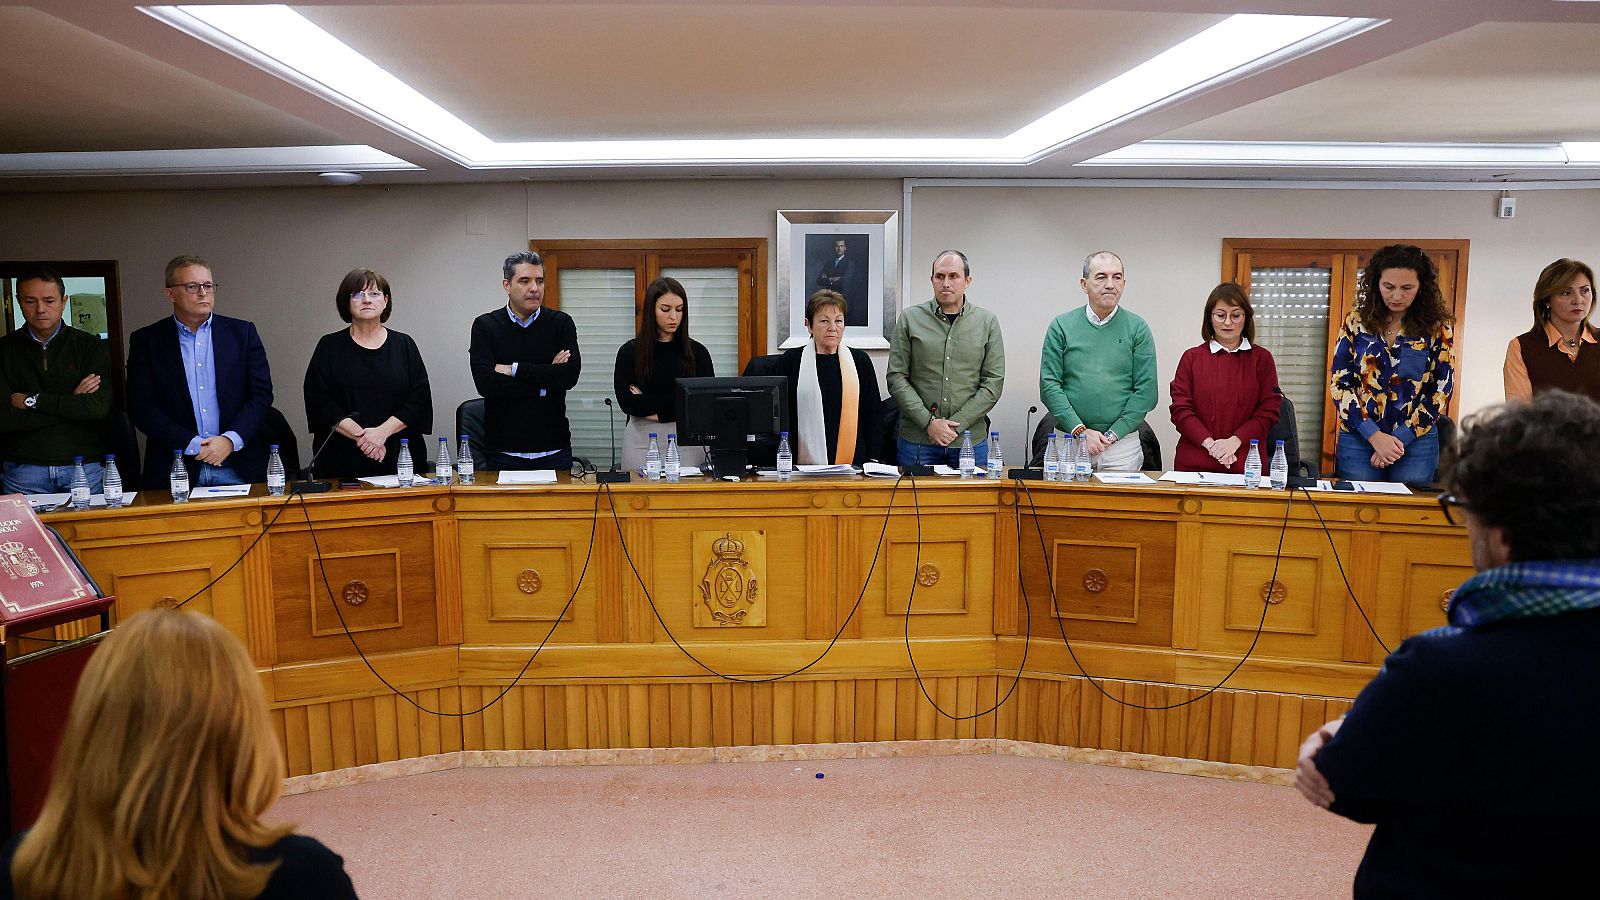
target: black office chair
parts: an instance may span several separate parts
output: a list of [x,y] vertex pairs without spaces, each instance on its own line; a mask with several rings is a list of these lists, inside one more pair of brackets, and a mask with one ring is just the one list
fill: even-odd
[[1277,440],[1283,440],[1290,473],[1314,478],[1317,474],[1313,466],[1301,457],[1299,451],[1298,430],[1293,401],[1283,394],[1281,401],[1279,419],[1268,432],[1266,444],[1268,461]]
[[[1152,428],[1142,421],[1137,429],[1143,455],[1141,469],[1145,471],[1156,471],[1162,468],[1161,448]],[[1028,466],[1035,468],[1042,466],[1045,447],[1049,434],[1056,429],[1057,423],[1053,415],[1046,412],[1036,427],[1032,439]]]
[[769,354],[771,355],[753,356],[747,362],[742,373],[745,376],[774,376],[783,374],[778,368],[783,354]]
[[277,444],[285,470],[292,477],[298,477],[301,469],[297,435],[281,411],[274,407],[268,410],[262,421],[257,439],[266,445]]
[[124,484],[131,486],[137,485],[142,460],[137,433],[125,409],[119,407],[113,409],[107,420],[107,447],[110,452],[116,454],[119,472],[123,474]]
[[471,398],[458,405],[455,416],[455,430],[457,437],[464,435],[468,438],[474,469],[480,471],[487,469],[487,450],[484,434],[484,400],[480,398]]

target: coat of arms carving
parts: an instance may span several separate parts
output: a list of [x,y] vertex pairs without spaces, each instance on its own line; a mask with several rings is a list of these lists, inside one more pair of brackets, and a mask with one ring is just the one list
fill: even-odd
[[725,532],[695,532],[694,537],[695,559],[710,557],[699,584],[694,613],[695,627],[761,626],[766,624],[765,567],[765,532]]

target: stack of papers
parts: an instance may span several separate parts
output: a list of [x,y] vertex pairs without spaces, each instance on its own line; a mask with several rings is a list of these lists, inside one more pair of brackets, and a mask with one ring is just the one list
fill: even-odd
[[[372,476],[359,478],[358,481],[369,486],[384,488],[394,488],[399,487],[399,475],[385,475],[383,476]],[[435,478],[426,476],[414,476],[413,483],[414,487],[435,485],[439,483]]]
[[1356,481],[1348,481],[1353,485],[1356,492],[1361,493],[1377,493],[1407,495],[1413,493],[1404,483]]
[[[58,493],[27,495],[27,500],[31,508],[37,511],[52,510],[56,508],[65,508],[70,498],[70,493]],[[101,494],[93,494],[90,500],[90,508],[101,507],[106,507],[105,496]],[[125,491],[122,494],[124,506],[131,505],[138,493]]]
[[1122,484],[1153,485],[1158,482],[1141,472],[1098,472],[1094,477],[1101,482],[1111,484]]
[[[851,465],[843,464],[801,464],[795,466],[792,474],[799,476],[831,476],[860,474],[860,470]],[[762,469],[757,471],[757,475],[761,477],[774,477],[778,474],[775,469]]]
[[899,467],[875,462],[865,462],[862,468],[863,474],[870,477],[880,477],[897,478],[901,475]]

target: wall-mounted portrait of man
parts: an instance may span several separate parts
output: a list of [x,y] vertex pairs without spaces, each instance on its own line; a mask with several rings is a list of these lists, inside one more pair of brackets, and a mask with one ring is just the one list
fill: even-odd
[[869,238],[867,234],[814,234],[805,235],[805,263],[810,291],[825,289],[836,291],[845,297],[847,305],[846,326],[866,326],[869,322],[868,274]]

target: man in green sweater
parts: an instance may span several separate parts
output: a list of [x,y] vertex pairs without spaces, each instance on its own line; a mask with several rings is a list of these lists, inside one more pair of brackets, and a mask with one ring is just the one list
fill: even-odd
[[1085,259],[1080,284],[1088,298],[1088,304],[1055,317],[1047,330],[1041,357],[1040,385],[1041,399],[1060,429],[1085,436],[1097,469],[1116,471],[1138,471],[1144,458],[1136,430],[1157,403],[1155,348],[1150,329],[1143,319],[1119,306],[1126,279],[1122,260],[1112,251],[1098,251]]
[[3,481],[6,492],[29,494],[69,492],[75,456],[83,456],[92,493],[103,493],[103,456],[107,448],[106,421],[112,407],[111,384],[104,380],[109,368],[109,349],[100,337],[62,323],[67,300],[63,279],[55,271],[42,267],[25,271],[16,282],[16,296],[27,325],[0,339],[0,396],[9,400],[0,407],[0,453],[3,457]]

